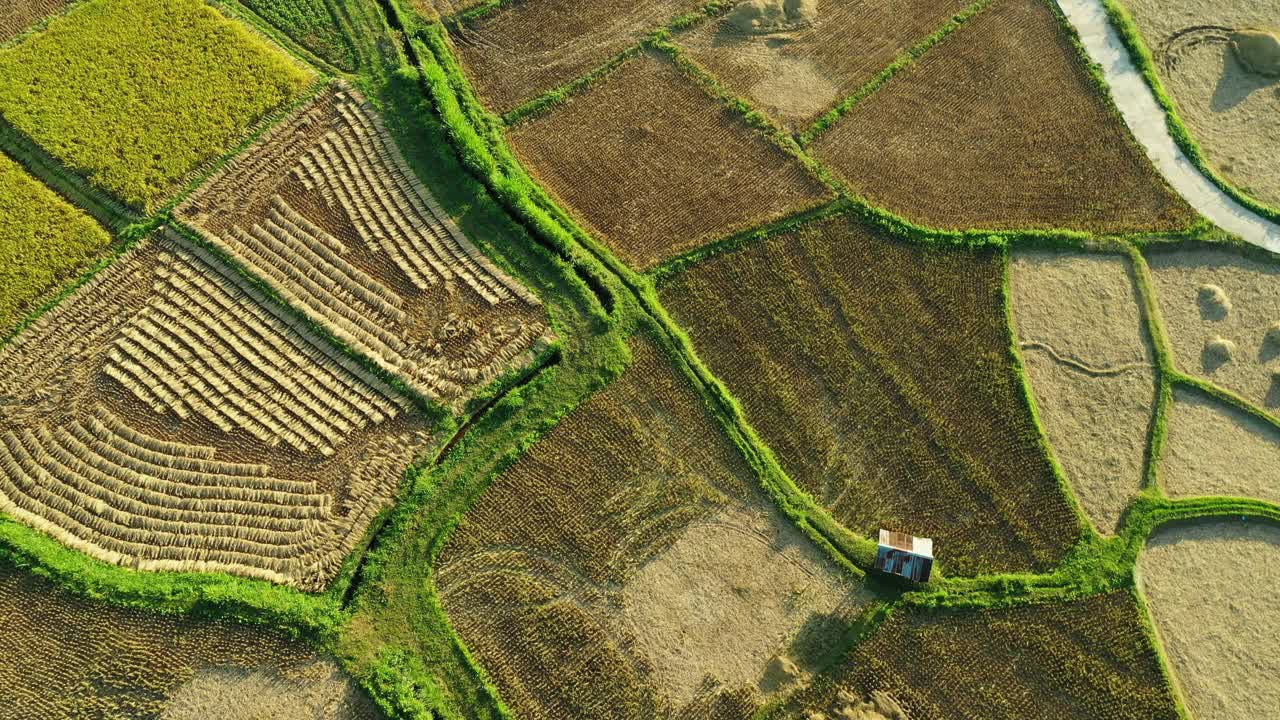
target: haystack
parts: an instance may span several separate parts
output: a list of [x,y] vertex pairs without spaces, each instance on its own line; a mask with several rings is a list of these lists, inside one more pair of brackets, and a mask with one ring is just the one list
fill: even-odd
[[1280,77],[1280,31],[1257,29],[1247,29],[1234,32],[1231,36],[1231,44],[1236,56],[1244,67],[1251,72],[1270,77]]
[[1230,299],[1222,288],[1213,284],[1203,284],[1198,289],[1198,300],[1203,318],[1213,320],[1222,320],[1230,313],[1232,306]]
[[1202,362],[1205,368],[1211,371],[1233,360],[1236,349],[1236,344],[1230,340],[1219,337],[1214,337],[1206,341],[1202,353]]
[[817,17],[817,0],[747,0],[733,8],[726,20],[730,28],[743,33],[770,33],[787,31],[810,25]]

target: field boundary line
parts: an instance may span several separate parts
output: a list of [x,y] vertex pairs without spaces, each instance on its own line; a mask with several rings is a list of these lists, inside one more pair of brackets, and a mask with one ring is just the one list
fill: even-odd
[[624,49],[599,66],[579,77],[529,100],[501,116],[502,123],[508,127],[513,127],[536,118],[549,112],[573,97],[587,92],[629,61],[644,53],[645,45],[641,42]]
[[27,135],[0,116],[0,151],[9,156],[40,181],[74,206],[86,212],[105,228],[115,234],[123,233],[128,227],[143,220],[146,216],[138,210],[118,200],[92,185],[88,179],[56,158]]
[[794,137],[802,148],[807,148],[822,134],[835,125],[854,107],[873,94],[898,74],[912,65],[935,46],[941,43],[979,14],[999,0],[979,0],[955,15],[943,26],[901,54],[875,76],[852,94],[840,101],[816,120],[806,129]]
[[1049,463],[1058,489],[1075,516],[1079,535],[1073,545],[1077,545],[1082,541],[1097,540],[1100,536],[1092,520],[1085,511],[1048,435],[1026,369],[1023,347],[1019,342],[1013,302],[1012,278],[1013,272],[1011,247],[1002,248],[1000,261],[1002,265],[1001,298],[1012,368],[1019,389],[1018,394],[1028,410],[1037,436],[1036,440],[1042,454]]
[[[481,179],[510,211],[530,224],[534,231],[548,233],[600,263],[639,301],[643,313],[651,318],[692,371],[701,394],[707,399],[717,418],[757,472],[767,491],[776,499],[786,498],[779,508],[842,566],[858,575],[872,563],[875,543],[840,526],[785,476],[767,448],[758,447],[759,439],[745,423],[740,410],[704,367],[688,355],[692,348],[687,338],[681,335],[642,279],[595,242],[535,184],[509,150],[492,122],[484,123],[488,113],[480,107],[447,46],[448,41],[443,26],[422,29],[417,39],[424,44],[427,57],[417,57],[439,112],[453,131],[450,136],[465,143],[459,150],[473,171],[479,169]],[[476,129],[477,122],[491,131],[486,141]],[[456,127],[459,121],[469,125],[468,129]]]
[[1229,197],[1247,209],[1275,223],[1280,223],[1280,209],[1263,202],[1237,187],[1211,167],[1203,150],[1193,136],[1178,112],[1172,97],[1164,87],[1155,69],[1154,58],[1131,14],[1119,0],[1099,0],[1104,8],[1112,25],[1138,71],[1143,77],[1165,114],[1166,125],[1175,142],[1197,170]]
[[[239,0],[205,0],[206,4],[216,9],[228,18],[248,26],[259,35],[277,46],[296,60],[316,70],[323,75],[342,75],[348,72],[320,56],[289,36],[284,30],[271,23]],[[357,60],[353,41],[337,18],[328,0],[321,0],[338,28],[345,48],[351,53],[350,57],[353,61]]]
[[703,245],[674,257],[645,273],[657,287],[661,287],[666,281],[705,260],[762,242],[775,236],[803,228],[821,221],[846,214],[852,206],[844,196],[838,196],[832,200],[819,206],[794,212],[774,222],[741,231]]

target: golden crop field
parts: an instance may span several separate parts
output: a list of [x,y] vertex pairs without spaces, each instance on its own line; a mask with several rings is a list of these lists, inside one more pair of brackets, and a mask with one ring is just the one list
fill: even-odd
[[90,602],[57,590],[49,582],[6,566],[0,570],[0,642],[10,660],[0,665],[0,715],[8,720],[49,720],[53,718],[162,718],[166,720],[267,717],[283,720],[375,720],[383,717],[364,694],[329,660],[321,657],[302,643],[261,628],[162,615]]
[[750,471],[708,416],[690,387],[651,341],[638,337],[630,343],[635,362],[622,377],[576,410],[499,477],[462,522],[442,554],[437,577],[446,611],[466,644],[494,676],[506,699],[522,717],[572,719],[664,717],[742,703],[755,709],[772,688],[764,676],[771,657],[784,652],[802,626],[824,617],[853,615],[866,603],[856,584],[839,574],[808,540],[763,501]]
[[512,366],[526,363],[532,351],[552,338],[539,301],[518,282],[499,269],[475,247],[412,172],[377,115],[358,92],[340,82],[270,132],[237,161],[231,163],[177,208],[176,215],[199,231],[204,238],[266,280],[288,302],[421,393],[457,407],[475,390]]
[[134,249],[0,351],[0,510],[100,560],[142,569],[227,572],[315,589],[323,588],[361,538],[375,515],[391,500],[404,469],[429,440],[429,432],[405,398],[302,327],[247,281],[204,251],[174,239],[156,239]]
[[1197,217],[1156,172],[1098,88],[1046,0],[999,0],[855,107],[814,143],[813,151],[863,197],[922,225],[950,229],[1065,228],[1110,233],[1181,230]]
[[839,710],[877,691],[893,699],[911,720],[948,720],[959,717],[989,720],[1048,718],[1172,720],[1181,717],[1148,635],[1144,631],[1138,607],[1128,592],[1118,591],[1061,604],[1024,606],[1009,609],[957,610],[898,609],[830,675],[794,697],[791,705],[840,719]]
[[1051,567],[1077,537],[1078,529],[1041,448],[1013,363],[1002,295],[1003,259],[998,251],[926,250],[893,240],[854,220],[837,217],[710,259],[671,279],[661,289],[662,302],[690,333],[698,353],[744,405],[747,418],[763,436],[793,480],[855,531],[870,535],[879,527],[906,529],[939,541],[939,561],[953,575]]

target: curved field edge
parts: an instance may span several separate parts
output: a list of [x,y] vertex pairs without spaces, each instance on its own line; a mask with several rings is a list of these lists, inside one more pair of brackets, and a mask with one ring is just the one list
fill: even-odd
[[1212,168],[1204,152],[1179,114],[1173,99],[1164,87],[1156,72],[1154,58],[1135,21],[1120,0],[1100,0],[1132,60],[1152,91],[1157,101],[1165,112],[1167,128],[1181,150],[1200,173],[1231,198],[1249,210],[1273,222],[1280,222],[1280,208],[1273,207],[1255,198],[1241,190]]

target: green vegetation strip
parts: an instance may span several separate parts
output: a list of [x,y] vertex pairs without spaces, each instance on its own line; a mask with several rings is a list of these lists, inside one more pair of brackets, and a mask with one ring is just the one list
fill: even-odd
[[1237,188],[1214,169],[1178,113],[1172,98],[1165,89],[1157,73],[1154,57],[1142,38],[1141,32],[1130,14],[1118,0],[1101,0],[1112,23],[1116,29],[1134,64],[1146,80],[1158,102],[1166,113],[1166,124],[1171,135],[1183,153],[1199,171],[1231,198],[1247,209],[1273,222],[1280,222],[1280,210],[1263,203]]
[[948,23],[906,51],[861,88],[818,119],[813,125],[798,136],[797,140],[802,148],[810,146],[818,136],[836,124],[856,105],[878,90],[891,79],[916,61],[936,45],[943,41],[967,22],[992,4],[996,0],[979,0],[953,17]]

